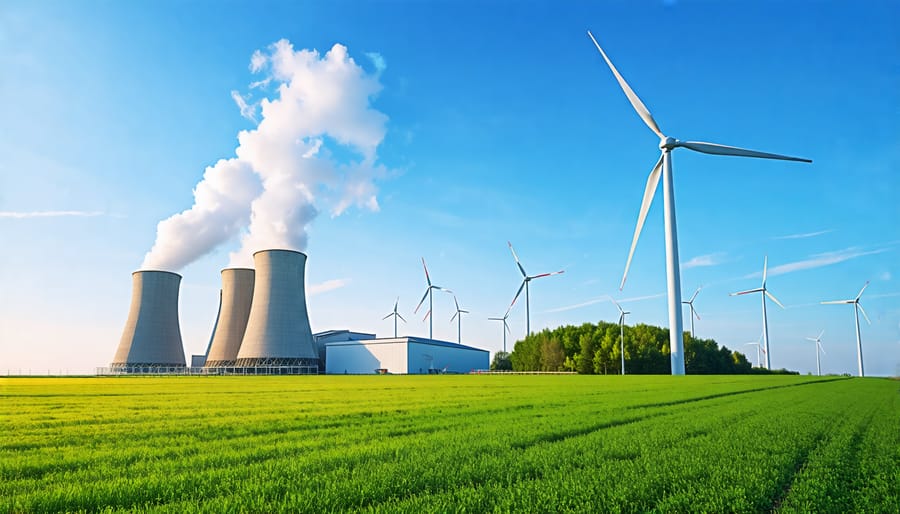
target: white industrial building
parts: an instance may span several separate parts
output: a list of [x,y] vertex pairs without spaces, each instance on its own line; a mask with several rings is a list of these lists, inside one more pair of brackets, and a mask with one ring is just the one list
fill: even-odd
[[331,342],[325,344],[327,357],[326,364],[326,374],[369,374],[380,373],[403,374],[456,373],[468,373],[474,370],[484,370],[489,368],[489,351],[454,343],[414,337],[401,337],[397,338],[366,339]]

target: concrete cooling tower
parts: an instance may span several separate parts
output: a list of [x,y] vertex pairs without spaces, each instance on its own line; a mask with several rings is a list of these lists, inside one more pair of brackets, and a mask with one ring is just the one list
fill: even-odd
[[137,271],[132,274],[133,284],[131,304],[128,318],[111,367],[115,371],[133,372],[152,371],[147,368],[185,368],[185,360],[178,316],[178,298],[181,275],[164,271]]
[[222,270],[222,284],[220,308],[206,360],[205,367],[233,366],[237,357],[250,315],[254,292],[255,273],[253,269],[239,268],[227,268]]
[[307,256],[299,252],[287,250],[265,250],[254,253],[256,278],[249,318],[236,362],[237,367],[270,366],[318,366],[318,357],[309,322],[305,296],[304,274]]

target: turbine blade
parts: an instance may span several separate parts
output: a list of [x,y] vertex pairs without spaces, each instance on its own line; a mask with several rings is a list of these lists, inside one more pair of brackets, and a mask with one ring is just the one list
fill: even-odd
[[451,322],[457,317],[458,313],[458,312],[456,313],[451,317],[450,322]]
[[437,290],[445,292],[449,294],[454,294],[452,290],[438,286],[432,286],[433,289],[437,289]]
[[428,318],[431,314],[431,310],[429,309],[426,313],[424,317],[423,318],[423,322],[428,319]]
[[767,297],[773,301],[783,309],[786,309],[770,292],[766,290],[764,292]]
[[620,315],[618,323],[621,325],[624,324],[624,320],[625,314],[623,311]]
[[419,303],[414,310],[414,315],[418,310],[424,302],[427,297],[429,293],[431,288],[427,288],[422,298]]
[[511,331],[508,325],[504,319],[504,326],[507,333],[511,333]]
[[431,282],[430,278],[424,258],[422,258],[423,267],[425,271],[427,283],[430,287],[431,286]]
[[694,316],[695,316],[697,320],[699,320],[701,319],[699,315],[693,307],[693,306],[691,303],[690,309]]
[[399,296],[398,296],[395,302],[394,310],[396,313],[398,306],[399,300]]
[[660,129],[647,108],[631,88],[615,67],[589,30],[588,34],[605,61],[608,65],[626,96],[635,110],[648,127],[661,139],[664,137]]
[[863,315],[867,322],[867,324],[871,325],[871,322],[862,306],[857,302],[855,302],[855,304]]
[[755,289],[747,290],[728,294],[730,295],[728,296],[735,296],[765,291],[761,288],[756,288]]
[[817,342],[818,347],[822,352],[822,353],[827,355],[827,354],[824,349],[820,342]]
[[523,281],[519,289],[511,303],[509,309],[513,308],[512,307],[515,303],[520,295],[526,284],[526,281]]
[[678,141],[677,146],[686,148],[703,153],[719,155],[761,158],[811,163],[812,161],[808,159],[763,152],[736,147],[704,142],[690,141]]
[[815,338],[808,337],[804,339],[806,339],[806,340],[814,342],[817,342],[817,339]]
[[868,280],[860,291],[856,298],[857,301],[861,296],[869,284],[869,282]]
[[822,336],[823,336],[825,331],[824,330],[820,332],[820,333],[816,339],[817,341],[821,340]]
[[457,298],[455,295],[453,295],[454,301],[457,311],[459,311],[459,306]]
[[527,278],[531,279],[535,279],[549,276],[556,275],[564,273],[564,270],[560,270],[555,272],[545,273],[529,277]]
[[624,273],[620,286],[620,291],[624,288],[634,251],[649,209],[656,191],[661,173],[661,169],[663,160],[662,154],[649,175],[644,194],[640,211]]
[[762,287],[765,288],[766,281],[767,277],[767,254],[764,258],[764,268],[762,278]]
[[382,318],[382,320],[385,320],[394,315],[396,313],[391,313]]
[[463,313],[470,313],[470,311],[465,310],[461,310],[458,312]]
[[702,287],[703,286],[697,288],[697,289],[690,299],[687,303],[688,303],[692,304],[695,298],[696,298],[700,291]]
[[620,313],[624,312],[620,305],[611,297],[609,297],[610,301],[616,306]]
[[397,312],[397,317],[405,323],[406,323],[406,320],[398,313]]
[[490,317],[486,319],[491,320],[496,320],[501,321],[504,319],[502,318],[494,318]]
[[509,241],[508,240],[508,245],[511,251],[515,261],[523,277],[527,277],[527,274],[523,267],[519,261],[519,259],[513,247]]
[[834,301],[823,301],[819,303],[821,304],[850,304],[855,303],[855,300],[836,300]]

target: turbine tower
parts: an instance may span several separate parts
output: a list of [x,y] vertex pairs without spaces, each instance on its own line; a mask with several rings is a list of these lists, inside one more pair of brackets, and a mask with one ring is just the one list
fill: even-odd
[[453,294],[451,290],[438,286],[433,285],[430,278],[424,258],[422,258],[423,267],[425,272],[427,287],[425,293],[414,311],[416,313],[427,297],[429,300],[429,309],[425,316],[427,319],[430,315],[429,324],[429,339],[433,339],[433,296],[432,292],[436,289],[442,291]]
[[816,358],[817,376],[821,376],[820,360],[819,353],[820,349],[823,354],[825,353],[824,349],[821,344],[821,338],[824,333],[824,329],[817,337],[813,338],[807,337],[806,340],[814,342],[815,346]]
[[621,374],[625,376],[624,346],[624,320],[626,315],[631,313],[628,311],[624,311],[620,305],[616,301],[610,297],[610,299],[616,306],[620,313],[619,319],[620,331],[620,343],[621,365]]
[[681,292],[672,165],[672,150],[680,147],[706,154],[773,159],[807,162],[812,162],[806,159],[762,152],[717,144],[692,141],[682,141],[672,137],[665,136],[645,106],[611,62],[592,34],[588,31],[589,36],[612,72],[621,88],[638,115],[660,140],[659,147],[662,154],[649,175],[620,289],[624,287],[633,254],[651,203],[662,175],[663,183],[668,300],[668,311],[670,334],[671,372],[676,375],[684,374],[684,355],[681,311]]
[[469,311],[460,309],[455,293],[453,296],[456,308],[456,311],[450,320],[451,324],[454,319],[457,319],[458,323],[458,343],[461,344],[461,322],[462,314],[469,313]]
[[520,262],[510,242],[508,240],[508,244],[514,258],[517,266],[523,277],[523,281],[514,298],[510,305],[509,310],[514,305],[524,288],[526,293],[526,336],[531,334],[530,329],[530,305],[529,284],[531,280],[564,273],[564,270],[530,276],[526,272]]
[[506,338],[507,332],[510,332],[509,325],[508,327],[507,319],[511,311],[508,309],[503,317],[488,318],[488,320],[501,321],[503,325],[503,352],[506,353]]
[[784,310],[784,306],[767,290],[766,284],[767,270],[767,255],[764,260],[764,266],[762,278],[762,284],[760,288],[731,293],[730,296],[734,296],[760,292],[762,300],[763,339],[763,349],[766,356],[766,369],[771,369],[767,321],[766,297],[772,300]]
[[393,316],[394,318],[394,338],[398,338],[397,323],[397,318],[404,321],[406,324],[406,320],[399,314],[398,309],[399,297],[397,297],[393,311],[393,312],[385,316],[382,320],[386,319]]
[[697,289],[690,299],[691,300],[686,301],[682,301],[682,304],[685,304],[689,306],[690,313],[691,327],[691,335],[693,339],[696,339],[694,328],[694,316],[697,320],[701,319],[694,309],[693,303],[703,286],[697,288]]
[[868,280],[854,299],[830,301],[820,302],[823,304],[853,304],[855,311],[855,318],[856,334],[858,358],[858,374],[860,377],[864,377],[864,368],[861,342],[859,318],[859,314],[861,311],[868,324],[871,324],[870,320],[859,302],[861,296],[866,288],[869,284]]

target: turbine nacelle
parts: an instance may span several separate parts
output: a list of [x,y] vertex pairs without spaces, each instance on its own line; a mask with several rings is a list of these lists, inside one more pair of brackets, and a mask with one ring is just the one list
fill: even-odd
[[659,148],[664,151],[667,150],[671,150],[679,146],[680,146],[680,141],[672,137],[665,137],[660,139]]

